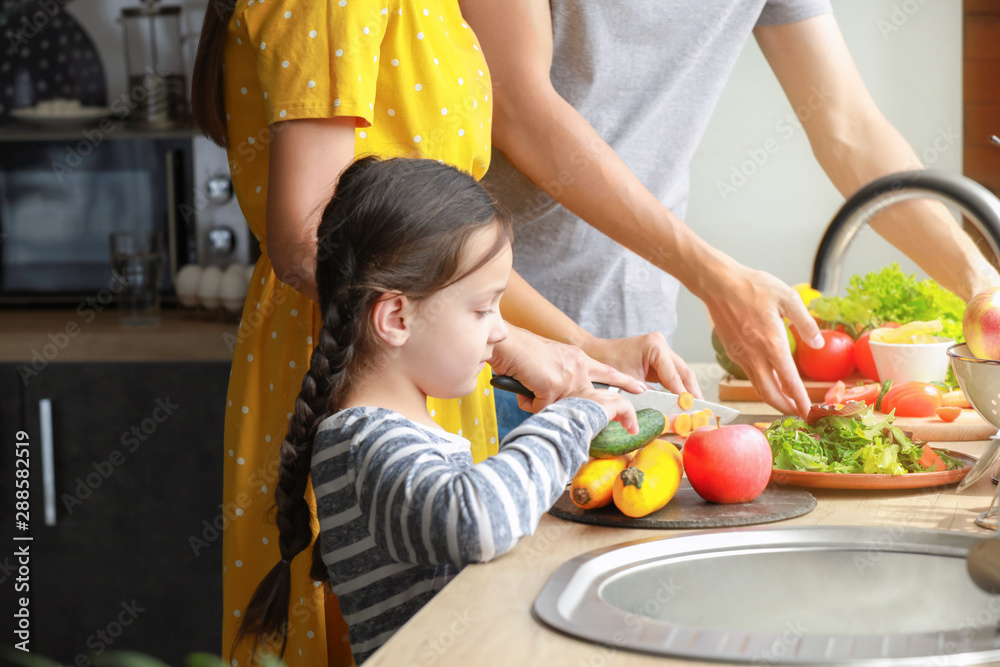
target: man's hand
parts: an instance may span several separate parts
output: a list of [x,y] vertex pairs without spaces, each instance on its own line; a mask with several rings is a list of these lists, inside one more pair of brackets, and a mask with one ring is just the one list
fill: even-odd
[[664,336],[658,332],[624,338],[612,339],[593,338],[583,348],[591,356],[636,378],[640,378],[650,382],[659,382],[669,391],[679,394],[686,391],[698,398],[703,397],[694,372],[682,358],[670,349]]
[[[496,374],[513,376],[534,393],[536,398],[518,397],[519,404],[523,409],[533,413],[555,401],[568,396],[581,396],[594,390],[592,383],[596,381],[619,387],[636,394],[645,390],[644,383],[608,365],[590,357],[577,347],[548,340],[509,324],[509,337],[494,347],[493,355],[489,362]],[[631,418],[634,425],[634,409]]]
[[795,291],[770,274],[736,265],[728,275],[722,276],[713,296],[705,298],[715,329],[729,357],[743,369],[761,398],[784,414],[797,414],[804,416],[808,413],[810,401],[791,355],[782,317],[787,317],[796,329],[803,343],[817,349],[825,344],[816,323]]

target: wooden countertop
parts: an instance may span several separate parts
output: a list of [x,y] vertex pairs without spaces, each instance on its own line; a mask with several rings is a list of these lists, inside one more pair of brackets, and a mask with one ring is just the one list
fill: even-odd
[[160,324],[148,326],[125,326],[120,324],[116,307],[102,311],[86,310],[82,313],[71,309],[0,309],[0,362],[33,362],[41,364],[42,360],[64,362],[95,361],[181,361],[206,360],[229,361],[232,357],[232,348],[238,331],[236,317],[216,316],[193,311],[164,308]]
[[[469,566],[364,664],[368,667],[396,667],[400,665],[546,665],[659,666],[702,665],[707,663],[663,658],[600,646],[557,633],[532,617],[531,605],[553,572],[571,558],[593,550],[638,539],[681,534],[691,531],[610,528],[570,522],[545,514],[534,534],[520,542],[512,551],[488,563]],[[877,491],[811,490],[818,502],[816,509],[800,517],[766,525],[771,526],[843,525],[898,526],[961,531],[984,537],[994,534],[975,525],[976,516],[988,507],[995,488],[986,475],[959,496],[954,485],[928,489]],[[978,457],[985,451],[988,441],[941,444]],[[712,372],[708,364],[697,367],[706,396],[712,395],[712,387],[705,381]],[[764,404],[733,404],[748,413],[774,412]]]

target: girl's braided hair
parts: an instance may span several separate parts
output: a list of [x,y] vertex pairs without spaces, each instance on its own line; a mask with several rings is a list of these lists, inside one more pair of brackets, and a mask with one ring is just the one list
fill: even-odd
[[[511,225],[490,196],[471,175],[434,160],[398,158],[385,160],[369,157],[359,159],[343,172],[318,228],[317,279],[323,323],[280,453],[281,462],[275,495],[281,560],[262,580],[248,604],[233,650],[244,637],[254,637],[254,652],[262,636],[280,637],[282,656],[286,645],[292,559],[312,542],[311,509],[305,497],[314,439],[319,423],[339,410],[352,386],[383,361],[371,325],[371,312],[382,294],[398,292],[414,300],[424,299],[481,267],[511,242]],[[498,231],[494,246],[459,276],[464,244],[473,233],[493,225]],[[329,581],[329,575],[321,555],[321,540],[315,540],[311,573],[313,580]]]

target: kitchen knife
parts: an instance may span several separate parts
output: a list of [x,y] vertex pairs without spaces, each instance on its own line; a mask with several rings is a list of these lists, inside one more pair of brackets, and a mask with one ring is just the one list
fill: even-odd
[[[657,410],[663,414],[668,420],[679,413],[691,413],[707,408],[711,409],[713,415],[720,418],[721,423],[728,423],[740,415],[739,411],[733,408],[699,399],[695,399],[692,408],[685,410],[678,406],[678,395],[672,393],[648,389],[642,393],[634,394],[603,383],[593,382],[595,388],[606,389],[612,392],[618,392],[632,403],[636,410],[650,408]],[[535,394],[512,376],[494,375],[491,380],[491,384],[497,388],[533,398]]]

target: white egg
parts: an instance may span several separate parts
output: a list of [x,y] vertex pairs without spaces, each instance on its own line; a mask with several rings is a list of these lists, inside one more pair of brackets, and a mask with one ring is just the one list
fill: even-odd
[[245,299],[248,285],[245,272],[240,266],[237,270],[227,270],[222,276],[220,284],[219,295],[222,305],[230,312],[241,312]]
[[178,299],[182,306],[193,308],[198,306],[198,293],[200,280],[202,272],[202,268],[195,264],[189,264],[182,267],[177,273],[175,281],[175,288]]
[[220,293],[221,281],[223,274],[220,268],[216,266],[210,266],[203,269],[199,283],[198,293],[198,297],[202,306],[208,309],[214,309],[220,307]]

